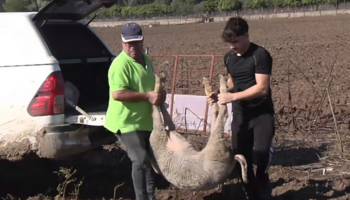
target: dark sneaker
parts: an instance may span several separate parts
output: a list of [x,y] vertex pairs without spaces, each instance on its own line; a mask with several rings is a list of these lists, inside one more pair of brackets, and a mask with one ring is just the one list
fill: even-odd
[[271,184],[269,180],[261,182],[258,185],[258,187],[260,191],[261,197],[263,200],[267,200],[272,199],[272,189]]
[[249,191],[246,190],[249,188],[244,188],[244,190],[246,194],[246,199],[249,200],[267,200],[272,199],[272,188],[270,183],[269,176],[268,174],[260,174],[260,176],[255,179],[255,183],[251,182],[250,184],[251,184]]
[[245,199],[248,200],[263,200],[258,193],[260,191],[255,190],[253,191],[247,192],[246,188],[243,187],[243,190],[245,194]]
[[154,195],[149,195],[148,199],[151,200],[157,200],[155,193]]

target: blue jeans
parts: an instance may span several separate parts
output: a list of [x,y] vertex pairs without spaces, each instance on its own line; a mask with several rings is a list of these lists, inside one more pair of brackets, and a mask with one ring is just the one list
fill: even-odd
[[136,200],[149,200],[155,198],[155,192],[153,170],[150,160],[149,154],[150,148],[149,140],[151,132],[147,131],[134,131],[136,132],[122,133],[118,132],[117,135],[118,139],[123,143],[126,149],[128,156],[132,162],[132,176],[133,182],[136,198]]

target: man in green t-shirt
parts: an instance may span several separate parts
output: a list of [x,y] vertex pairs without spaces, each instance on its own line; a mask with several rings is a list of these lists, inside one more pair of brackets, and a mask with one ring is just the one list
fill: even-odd
[[154,92],[155,81],[155,77],[152,64],[148,56],[143,53],[143,37],[141,27],[135,23],[128,23],[123,26],[121,35],[123,51],[116,57],[110,67],[108,74],[108,78],[110,90],[109,106],[106,114],[105,127],[110,131],[116,134],[118,138],[125,145],[128,156],[132,162],[132,176],[134,188],[136,196],[136,200],[155,200],[155,194],[154,181],[152,169],[148,154],[150,149],[149,140],[150,135],[153,128],[152,105],[158,105],[166,100],[164,95]]

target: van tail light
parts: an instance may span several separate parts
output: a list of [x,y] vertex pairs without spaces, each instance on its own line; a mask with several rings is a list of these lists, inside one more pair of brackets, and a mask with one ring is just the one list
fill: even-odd
[[64,113],[64,102],[65,104],[64,95],[64,80],[60,71],[55,71],[48,76],[39,89],[35,96],[34,96],[27,109],[29,114],[34,117],[36,116],[55,115]]

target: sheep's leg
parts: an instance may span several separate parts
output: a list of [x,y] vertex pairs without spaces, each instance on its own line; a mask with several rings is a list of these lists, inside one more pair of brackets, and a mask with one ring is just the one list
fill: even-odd
[[[153,111],[152,115],[153,119],[153,126],[154,130],[158,130],[163,129],[166,127],[164,126],[168,126],[169,131],[175,130],[175,126],[171,119],[171,118],[164,105],[165,104],[162,104],[158,107],[153,105]],[[165,82],[166,78],[164,73],[161,73],[161,78],[155,74],[155,77],[156,81],[154,91],[157,92],[161,92],[165,87]],[[160,114],[161,111],[162,115],[162,117]],[[160,108],[160,112],[159,111]]]
[[[160,130],[164,128],[164,124],[161,117],[158,107],[158,106],[153,105],[152,108],[153,125],[153,129],[156,130]],[[162,83],[160,78],[155,74],[155,86],[154,91],[156,92],[160,92],[162,88]]]
[[[153,130],[157,132],[164,130],[164,126],[163,123],[158,107],[153,105],[152,107],[153,111],[152,110],[153,124]],[[149,153],[149,157],[152,167],[157,174],[160,174],[161,172],[158,165],[157,161],[156,161],[151,147],[151,152]]]
[[168,128],[168,131],[175,131],[175,125],[171,119],[170,115],[169,114],[164,105],[163,103],[161,106],[160,104],[160,109],[163,116],[165,126],[169,127]]
[[[217,120],[218,112],[219,112],[219,108],[217,103],[213,103],[215,104],[211,105],[211,113],[212,111],[211,118],[211,132],[212,134],[213,127],[214,127]],[[205,88],[205,93],[208,97],[212,92],[212,87],[209,80],[207,79],[209,78],[203,77],[203,84]]]
[[[227,107],[227,105],[225,104],[220,104],[220,107],[215,129],[221,133],[222,133],[222,138],[224,135],[224,130],[225,124],[228,118]],[[220,93],[226,93],[227,91],[227,87],[226,82],[224,76],[220,74],[219,76],[220,80]]]
[[[239,154],[236,154],[234,158],[235,158],[236,162],[237,160],[241,166],[241,168],[242,178],[244,183],[248,183],[247,170],[247,164],[246,160],[244,156]],[[227,105],[226,104],[224,105],[220,105],[220,109],[218,119],[218,124],[216,125],[220,126],[218,128],[222,129],[222,134],[224,131],[224,129],[225,123],[228,117],[227,109]],[[226,85],[226,82],[224,76],[220,74],[220,93],[224,93],[228,92]]]
[[[156,131],[161,131],[165,129],[164,126],[164,125],[158,106],[152,105],[152,109],[153,125],[153,129]],[[155,86],[154,91],[156,92],[160,92],[164,87],[165,78],[164,74],[162,78],[159,78],[155,73]],[[161,172],[157,162],[151,149],[151,154],[150,152],[149,157],[152,167],[157,174],[161,174]]]

